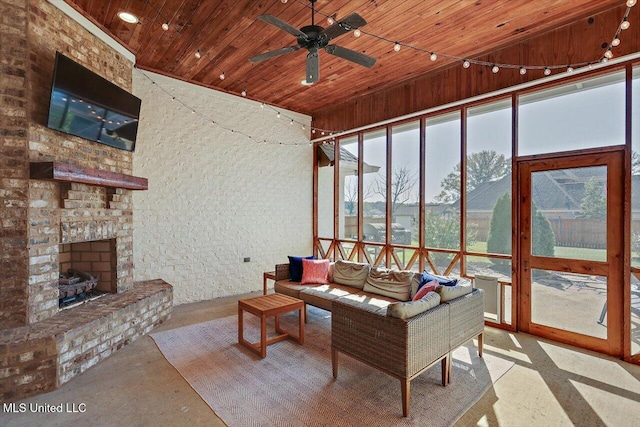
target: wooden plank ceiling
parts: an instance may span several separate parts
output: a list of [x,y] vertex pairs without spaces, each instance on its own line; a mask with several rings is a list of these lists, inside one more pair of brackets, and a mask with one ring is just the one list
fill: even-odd
[[[368,21],[360,38],[348,33],[334,40],[335,44],[364,53],[377,59],[373,68],[368,69],[320,51],[320,81],[312,86],[300,85],[305,76],[305,48],[258,63],[249,63],[248,57],[296,44],[293,36],[255,18],[263,14],[271,14],[297,28],[311,24],[310,3],[302,0],[204,0],[64,0],[102,28],[136,55],[137,67],[237,94],[246,88],[249,98],[312,115],[317,111],[443,68],[453,63],[442,54],[471,59],[606,10],[625,5],[623,0],[547,0],[525,1],[481,0],[317,0],[316,5],[316,24],[327,27],[326,16],[344,17],[355,11]],[[435,62],[430,60],[429,54],[406,48],[396,52],[392,42],[381,40],[373,35],[408,44],[441,54]],[[118,11],[129,11],[140,18],[139,24],[128,24],[117,18]],[[603,54],[602,46],[593,46],[593,59]],[[168,31],[162,30],[162,23],[169,21]],[[202,53],[200,60],[194,54],[199,48]],[[218,78],[223,71],[226,79]]]

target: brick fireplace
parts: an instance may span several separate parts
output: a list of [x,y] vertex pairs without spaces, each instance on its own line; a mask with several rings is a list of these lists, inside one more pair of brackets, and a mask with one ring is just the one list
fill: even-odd
[[[132,175],[133,154],[49,129],[46,125],[55,53],[59,51],[126,90],[131,91],[131,63],[45,0],[0,0],[0,13],[3,17],[1,54],[3,59],[0,83],[1,102],[0,117],[0,206],[0,263],[3,273],[0,277],[0,394],[5,402],[54,389],[149,331],[169,317],[172,309],[172,286],[160,280],[133,283],[133,216],[132,191],[146,189],[146,180]],[[104,297],[60,312],[58,284],[60,272],[71,267],[81,270],[88,269],[100,276],[99,288],[109,293]]]

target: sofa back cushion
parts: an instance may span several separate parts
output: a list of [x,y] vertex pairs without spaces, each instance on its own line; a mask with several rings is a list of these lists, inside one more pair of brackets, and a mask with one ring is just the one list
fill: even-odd
[[440,295],[435,292],[428,292],[425,296],[418,300],[414,301],[391,303],[387,308],[387,314],[388,316],[406,319],[413,317],[439,305],[440,303]]
[[459,284],[454,286],[449,286],[439,285],[436,287],[436,291],[440,296],[443,303],[465,295],[470,293],[474,290],[470,283],[463,285]]
[[364,291],[389,297],[402,301],[406,301],[410,300],[411,286],[411,282],[415,273],[408,271],[404,271],[390,270],[379,268],[372,268],[367,279],[363,289]]
[[341,260],[335,262],[333,270],[333,283],[354,287],[362,290],[368,277],[370,268],[369,264],[363,263],[358,263]]

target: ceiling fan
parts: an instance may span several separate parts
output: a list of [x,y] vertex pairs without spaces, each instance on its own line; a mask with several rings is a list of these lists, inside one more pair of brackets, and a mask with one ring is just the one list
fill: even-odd
[[365,25],[367,23],[358,13],[352,13],[325,29],[315,24],[315,0],[311,0],[311,24],[298,29],[272,15],[261,15],[257,18],[296,37],[298,44],[261,54],[250,58],[249,61],[256,63],[284,54],[305,48],[309,51],[306,61],[306,83],[316,83],[319,79],[319,50],[323,49],[328,53],[371,69],[377,60],[362,53],[328,43],[333,39]]

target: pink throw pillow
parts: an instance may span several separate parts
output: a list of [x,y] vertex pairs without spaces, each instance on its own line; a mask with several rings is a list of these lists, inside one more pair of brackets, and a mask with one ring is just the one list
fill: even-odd
[[301,284],[328,284],[329,266],[329,259],[321,260],[312,260],[302,259],[303,271]]
[[437,287],[438,283],[436,280],[432,280],[421,287],[417,293],[416,293],[412,299],[414,301],[416,301],[422,299],[428,292],[435,291],[436,287]]

